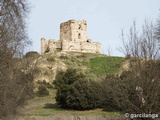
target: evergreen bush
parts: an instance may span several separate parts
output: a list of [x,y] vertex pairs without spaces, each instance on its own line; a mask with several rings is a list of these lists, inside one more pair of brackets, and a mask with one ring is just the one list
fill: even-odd
[[96,84],[92,81],[90,81],[86,79],[84,74],[78,72],[77,70],[73,69],[69,68],[71,69],[67,69],[66,72],[62,71],[59,71],[56,76],[56,80],[54,82],[55,88],[57,89],[56,98],[57,103],[63,107],[64,108],[78,110],[82,110],[91,109],[95,108],[99,106],[99,98],[96,91],[99,87],[95,86],[98,84]]

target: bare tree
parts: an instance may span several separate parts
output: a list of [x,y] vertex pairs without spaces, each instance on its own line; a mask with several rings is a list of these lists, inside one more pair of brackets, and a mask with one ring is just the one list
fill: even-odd
[[122,46],[121,50],[126,56],[129,55],[131,56],[129,60],[129,70],[124,72],[119,76],[106,77],[106,87],[111,97],[114,102],[119,108],[120,109],[125,112],[136,113],[158,113],[160,110],[160,77],[160,61],[156,59],[160,57],[160,51],[157,38],[154,34],[155,30],[152,23],[145,20],[143,27],[142,25],[142,30],[141,34],[136,28],[136,25],[134,21],[133,25],[134,26],[130,28],[129,33],[125,38],[125,36],[122,31],[123,48]]
[[27,14],[27,9],[28,11],[26,0],[1,0],[0,3],[0,118],[9,116],[10,115],[14,115],[19,107],[19,106],[23,105],[26,100],[30,98],[33,94],[33,86],[32,82],[33,80],[33,76],[32,71],[28,71],[28,64],[25,64],[24,60],[21,57],[23,53],[25,46],[29,45],[31,43],[28,39],[26,31],[25,19],[24,19]]
[[[148,58],[155,59],[160,57],[159,51],[159,47],[157,43],[158,43],[157,36],[154,35],[155,31],[153,23],[146,20],[145,19],[144,25],[142,27],[142,31],[140,34],[136,27],[136,23],[134,21],[133,23],[133,27],[131,27],[128,35],[126,36],[124,36],[123,30],[122,32],[122,36],[121,38],[123,42],[123,46],[124,47],[120,48],[121,53],[122,52],[126,55],[131,55],[133,57],[140,58]],[[127,37],[127,41],[126,39]]]
[[159,42],[159,49],[160,47],[160,15],[157,21],[156,27],[154,28],[156,28],[155,35],[157,38]]
[[155,33],[158,39],[160,39],[160,14],[159,14],[156,25],[155,24],[156,32]]
[[1,14],[0,19],[0,45],[1,51],[5,51],[5,52],[9,51],[12,52],[12,55],[21,55],[18,53],[22,53],[24,49],[23,49],[26,45],[30,44],[30,41],[28,39],[26,31],[25,19],[24,19],[26,16],[28,8],[27,7],[27,2],[26,4],[25,0],[14,0],[16,1],[10,0],[2,0],[0,3],[1,6],[0,7]]

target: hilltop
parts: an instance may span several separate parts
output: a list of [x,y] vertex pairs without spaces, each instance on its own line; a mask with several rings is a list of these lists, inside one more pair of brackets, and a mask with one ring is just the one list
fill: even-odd
[[[89,53],[75,52],[62,52],[57,51],[53,52],[40,55],[33,60],[32,63],[36,64],[36,71],[34,77],[35,75],[35,81],[41,81],[46,80],[44,81],[52,83],[55,78],[57,70],[65,70],[68,68],[73,68],[77,69],[82,72],[85,73],[88,78],[93,79],[101,78],[106,77],[107,74],[117,74],[121,72],[125,63],[125,59],[121,57],[118,57],[108,56],[104,54]],[[28,57],[29,58],[33,57],[33,54],[38,54],[34,52],[29,52]]]

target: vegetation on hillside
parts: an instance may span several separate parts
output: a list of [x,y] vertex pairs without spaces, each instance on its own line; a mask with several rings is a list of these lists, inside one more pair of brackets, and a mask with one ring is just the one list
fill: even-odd
[[110,74],[114,74],[118,72],[119,72],[119,69],[120,71],[122,64],[123,66],[123,62],[124,58],[120,57],[113,57],[107,56],[109,57],[96,57],[92,59],[91,58],[89,65],[90,63],[91,72],[92,72],[97,75],[103,75]]
[[[101,79],[96,81],[97,86],[93,85],[88,88],[87,85],[91,85],[83,76],[70,77],[76,75],[76,71],[71,71],[72,74],[68,73],[68,69],[66,72],[62,72],[57,74],[55,84],[58,91],[57,94],[58,98],[60,95],[64,101],[59,103],[60,99],[57,99],[57,102],[65,108],[78,109],[82,110],[87,108],[91,109],[92,107],[88,106],[92,103],[101,103],[93,107],[93,108],[99,107],[108,110],[120,111],[130,113],[148,113],[146,114],[156,113],[158,114],[160,110],[160,73],[160,68],[159,58],[160,52],[157,37],[153,36],[154,32],[154,28],[152,24],[146,21],[143,26],[143,30],[141,35],[138,34],[135,23],[133,25],[130,30],[130,34],[128,36],[128,42],[124,44],[124,49],[120,49],[126,53],[126,59],[119,57],[95,57],[87,59],[86,54],[83,53],[81,56],[78,56],[79,60],[77,60],[80,65],[87,66],[89,71],[97,75],[105,75],[106,77]],[[121,70],[121,66],[122,66],[125,60],[127,60],[129,68],[125,71],[121,71],[121,74],[114,74]],[[122,39],[124,39],[124,34],[122,34]],[[90,104],[86,102],[88,100],[91,102]],[[63,106],[64,103],[69,105]],[[94,82],[94,78],[90,81]],[[81,80],[77,83],[76,80]],[[82,107],[84,104],[86,108]],[[91,94],[87,94],[87,90],[89,93]],[[97,91],[101,92],[97,94]],[[86,99],[81,99],[84,97]],[[70,81],[72,81],[70,85]]]
[[160,64],[158,59],[160,58],[160,51],[157,37],[154,33],[155,29],[152,23],[146,20],[145,20],[144,24],[142,27],[142,32],[139,32],[136,28],[136,26],[135,21],[129,31],[129,35],[128,33],[126,38],[123,33],[122,31],[123,48],[121,49],[125,54],[127,56],[131,56],[129,62],[129,70],[122,73],[120,77],[118,76],[113,76],[110,78],[106,78],[106,88],[112,93],[111,95],[114,101],[115,101],[114,104],[121,108],[122,111],[130,113],[146,113],[150,114],[152,113],[156,113],[158,114],[160,110],[160,75],[159,77],[160,69]]
[[97,91],[97,87],[98,87],[97,83],[93,82],[94,81],[89,81],[86,79],[84,74],[80,73],[78,73],[78,71],[74,69],[67,69],[66,72],[60,71],[57,74],[56,79],[54,82],[55,88],[57,89],[56,98],[57,103],[62,106],[62,107],[67,109],[82,110],[97,108],[99,106],[99,102],[100,100],[98,96],[97,96],[99,92]]

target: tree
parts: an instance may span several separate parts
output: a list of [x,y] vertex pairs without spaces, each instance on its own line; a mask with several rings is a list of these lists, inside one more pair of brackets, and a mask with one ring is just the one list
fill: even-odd
[[160,47],[160,15],[157,21],[156,27],[154,28],[156,28],[155,35],[159,41],[159,49]]
[[61,105],[64,108],[70,109],[81,110],[92,109],[98,107],[100,101],[98,96],[99,92],[98,89],[100,88],[97,83],[98,82],[91,81],[87,81],[89,80],[85,79],[85,75],[81,73],[78,73],[77,70],[73,69],[67,69],[67,71],[65,72],[61,71],[60,70],[56,76],[56,80],[54,82],[55,87],[57,90],[56,96],[56,100],[60,106]]
[[[108,78],[107,76],[106,80],[106,84],[108,91],[112,93],[111,95],[114,102],[122,111],[132,113],[158,113],[160,110],[160,73],[160,61],[156,59],[160,58],[160,50],[158,45],[158,41],[154,33],[155,30],[152,23],[145,20],[144,24],[142,27],[142,34],[137,31],[135,22],[133,23],[133,27],[131,27],[129,33],[125,39],[125,37],[123,33],[122,32],[123,47],[121,50],[126,56],[128,55],[132,56],[128,59],[129,63],[129,69],[128,71],[124,71],[120,76],[116,76]],[[126,39],[127,37],[127,41],[125,41]]]
[[24,59],[20,58],[24,52],[24,48],[31,43],[28,39],[25,28],[26,28],[25,21],[25,19],[24,19],[27,14],[28,10],[27,3],[23,0],[1,0],[0,3],[0,118],[7,117],[16,113],[18,108],[21,106],[29,99],[33,96],[33,78],[34,80],[32,68],[28,69],[29,67],[29,63],[28,65],[27,59]]
[[26,2],[24,1],[26,0],[15,0],[17,1],[9,0],[2,0],[0,3],[1,7],[0,8],[1,13],[2,13],[0,17],[0,34],[0,45],[1,51],[5,52],[5,53],[9,52],[13,54],[11,55],[16,55],[18,56],[22,54],[18,54],[23,52],[25,46],[31,43],[28,39],[26,31],[25,19],[24,19],[28,11],[28,7]]
[[159,16],[157,20],[156,27],[155,26],[156,32],[155,33],[157,38],[160,39],[160,13]]
[[[136,23],[134,21],[133,23],[133,27],[130,27],[130,29],[129,33],[125,38],[123,31],[122,32],[122,36],[121,38],[123,42],[123,46],[124,47],[120,48],[120,51],[124,53],[126,56],[129,55],[136,58],[140,58],[140,57],[145,59],[146,61],[149,57],[151,59],[155,59],[160,57],[160,50],[158,44],[157,36],[155,36],[155,29],[152,22],[145,20],[144,25],[142,27],[142,31],[140,34],[136,27]],[[127,37],[127,41],[126,39]]]

